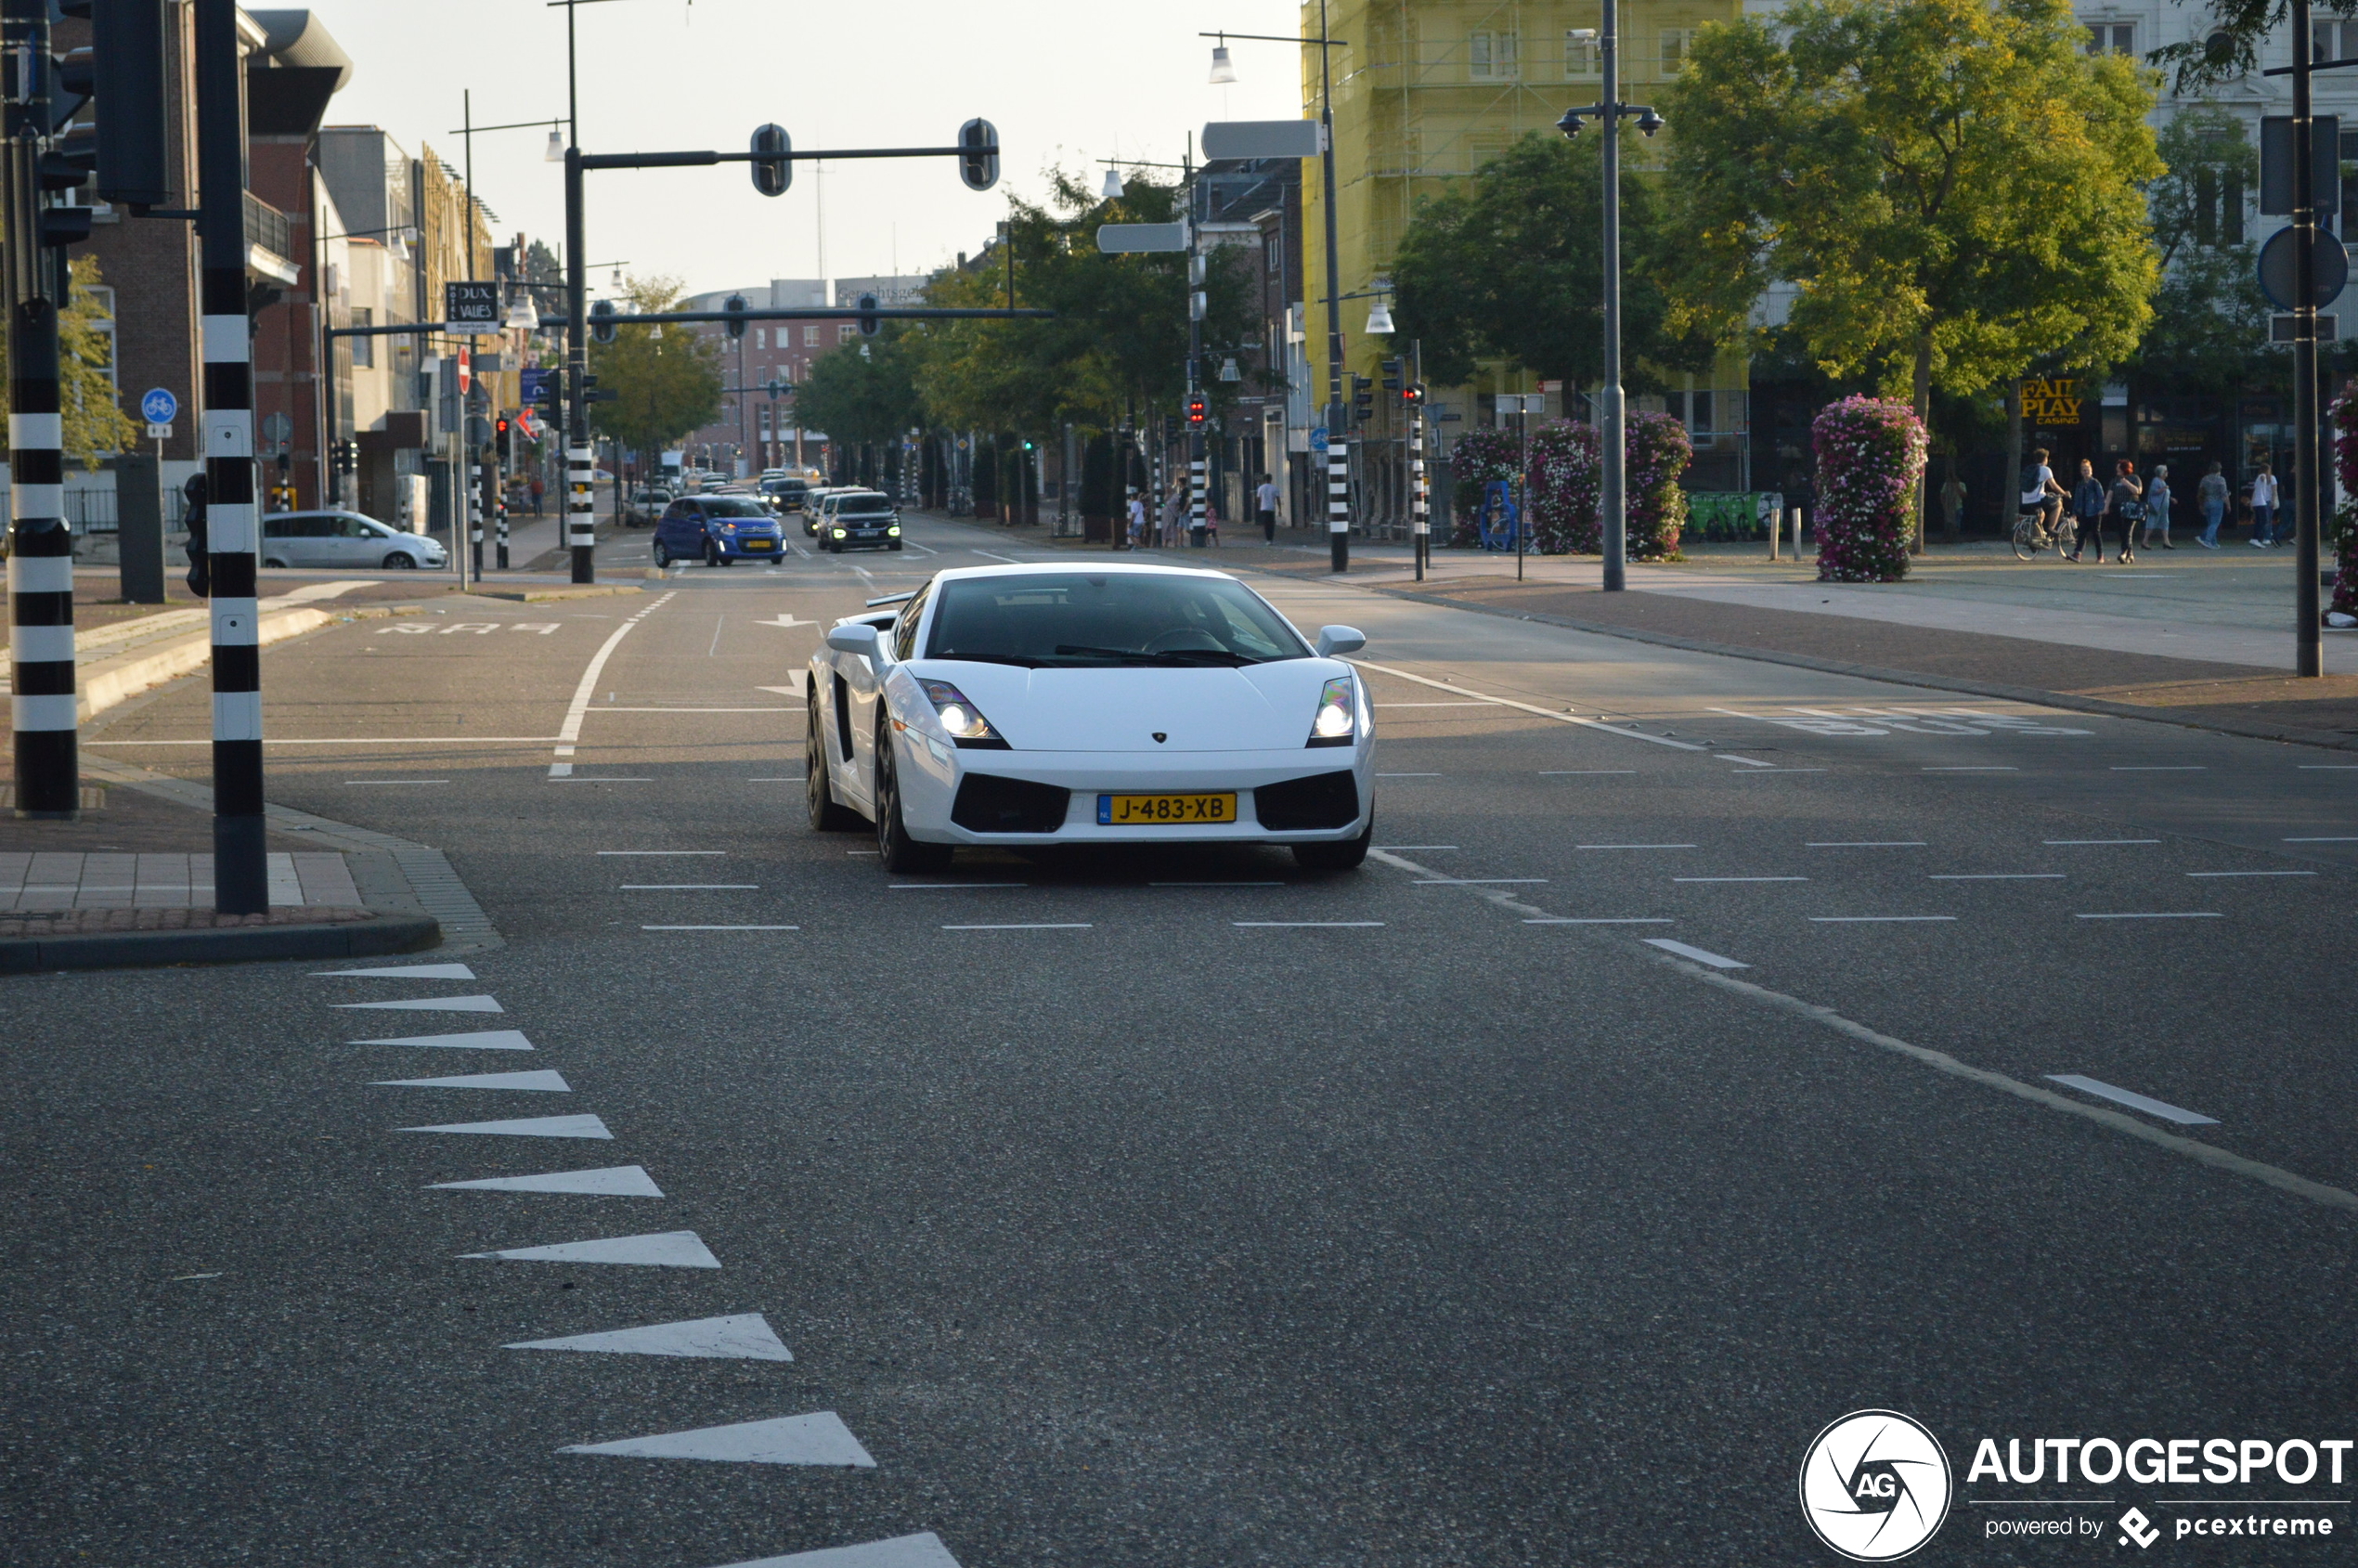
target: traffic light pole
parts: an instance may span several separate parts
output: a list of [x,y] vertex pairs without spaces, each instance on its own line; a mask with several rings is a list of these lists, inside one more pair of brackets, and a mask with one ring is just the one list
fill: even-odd
[[585,159],[577,145],[565,149],[564,181],[567,303],[567,352],[565,372],[567,486],[565,506],[565,539],[571,554],[571,580],[577,584],[594,583],[594,526],[587,385],[588,319],[583,178]]
[[2292,0],[2293,56],[2293,189],[2295,260],[2295,485],[2297,676],[2307,678],[2323,676],[2319,583],[2322,503],[2330,493],[2325,483],[2319,434],[2315,245],[2318,235],[2313,146],[2315,129],[2312,105],[2311,0]]
[[1421,368],[1421,341],[1417,339],[1412,347],[1410,441],[1412,526],[1412,550],[1415,581],[1424,581],[1429,555],[1430,526],[1425,454],[1426,421]]
[[1344,341],[1340,314],[1341,299],[1338,249],[1337,190],[1331,106],[1330,47],[1327,0],[1320,0],[1321,120],[1320,125],[1329,393],[1328,422],[1328,503],[1331,570],[1338,575],[1347,572],[1349,562],[1348,452],[1344,431],[1345,409],[1342,390]]
[[24,72],[19,100],[7,106],[5,180],[10,391],[11,520],[9,589],[12,654],[12,749],[18,817],[73,821],[80,806],[71,536],[62,515],[63,467],[57,302],[41,223],[40,157],[50,130],[50,42],[47,0],[6,0],[0,42]]

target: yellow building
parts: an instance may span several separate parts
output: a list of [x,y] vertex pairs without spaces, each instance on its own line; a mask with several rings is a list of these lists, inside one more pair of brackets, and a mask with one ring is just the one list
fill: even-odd
[[[1331,51],[1341,293],[1363,295],[1387,281],[1393,256],[1419,201],[1491,160],[1520,136],[1535,130],[1550,133],[1566,107],[1596,101],[1601,84],[1600,49],[1570,34],[1601,25],[1597,0],[1328,0],[1327,26],[1347,44]],[[1697,28],[1743,15],[1743,0],[1625,0],[1618,7],[1623,101],[1648,102],[1681,68]],[[1326,395],[1325,196],[1316,164],[1304,162],[1304,350],[1314,377],[1310,402],[1322,407]],[[1741,364],[1698,378],[1696,390],[1632,402],[1687,416],[1702,451],[1733,454],[1742,441],[1701,439],[1742,425],[1743,375]],[[1444,440],[1480,422],[1492,393],[1543,390],[1519,367],[1497,366],[1471,388],[1432,388],[1432,399],[1462,418],[1438,426]],[[1342,305],[1347,370],[1377,381],[1387,341],[1365,332],[1370,300]],[[1315,118],[1319,109],[1320,50],[1303,47],[1304,111]],[[1368,433],[1377,443],[1399,435],[1394,416],[1383,410]],[[1303,35],[1317,33],[1319,0],[1308,0],[1302,11]],[[1380,524],[1393,509],[1387,499],[1370,496],[1369,519]],[[1660,147],[1631,141],[1627,156],[1640,164]]]

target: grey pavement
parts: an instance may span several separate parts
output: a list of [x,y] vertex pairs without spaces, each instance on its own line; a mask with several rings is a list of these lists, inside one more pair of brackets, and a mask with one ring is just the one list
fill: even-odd
[[[264,653],[273,801],[441,849],[506,940],[454,975],[320,976],[291,965],[11,979],[6,1183],[10,1562],[703,1568],[932,1534],[964,1567],[1829,1562],[1793,1500],[1805,1445],[1846,1411],[1903,1409],[1946,1444],[1959,1501],[1920,1562],[2041,1562],[2119,1548],[1989,1534],[2029,1500],[2087,1497],[2161,1521],[2287,1496],[2352,1528],[2346,1488],[1964,1485],[1979,1438],[2339,1436],[2358,1175],[2340,972],[2358,839],[2358,763],[2321,751],[1600,638],[1262,573],[1250,578],[1301,624],[1358,624],[1380,729],[1379,852],[1360,873],[1311,876],[1269,851],[962,857],[942,877],[887,877],[868,838],[804,826],[797,671],[824,622],[946,565],[1069,556],[928,520],[903,553],[675,570],[640,600],[459,607],[333,627]],[[187,778],[205,770],[206,695],[188,681],[130,701],[89,728],[92,753]],[[731,1356],[511,1347],[714,1319],[667,1340]],[[638,1263],[518,1252],[631,1238]],[[681,1432],[702,1458],[593,1450]]]

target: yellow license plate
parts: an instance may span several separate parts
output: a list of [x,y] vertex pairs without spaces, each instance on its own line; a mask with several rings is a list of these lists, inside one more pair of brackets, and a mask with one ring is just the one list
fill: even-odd
[[1207,794],[1101,794],[1097,798],[1097,820],[1100,825],[1174,825],[1231,823],[1238,820],[1236,792]]
[[750,539],[743,542],[743,548],[748,551],[765,551],[772,548],[772,542],[765,539]]

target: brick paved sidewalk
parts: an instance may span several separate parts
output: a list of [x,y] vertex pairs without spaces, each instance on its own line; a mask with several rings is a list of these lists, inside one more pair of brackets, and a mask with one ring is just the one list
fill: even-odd
[[[183,909],[211,906],[214,894],[214,855],[199,853],[0,852],[0,914],[109,909]],[[341,852],[273,852],[267,855],[270,903],[275,907],[357,907],[363,902]]]

